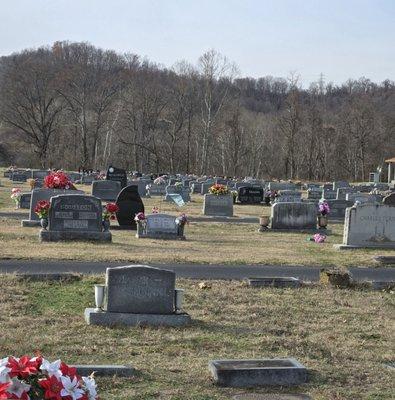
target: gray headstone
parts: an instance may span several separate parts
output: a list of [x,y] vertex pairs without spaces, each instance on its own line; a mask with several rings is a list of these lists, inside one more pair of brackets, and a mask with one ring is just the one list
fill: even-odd
[[337,189],[342,188],[346,188],[350,186],[348,182],[344,181],[336,181],[332,183],[334,184],[333,185],[332,189],[335,191],[337,191]]
[[390,206],[395,206],[395,193],[392,193],[388,195],[383,199],[383,204]]
[[203,213],[204,215],[215,216],[222,216],[233,217],[233,195],[221,195],[219,196],[211,194],[204,194]]
[[344,233],[343,240],[343,245],[349,246],[386,248],[395,249],[395,207],[382,204],[360,204],[347,209],[345,219]]
[[302,193],[297,191],[289,190],[282,190],[278,192],[278,195],[275,200],[276,203],[285,202],[285,203],[300,202],[302,201]]
[[173,234],[177,235],[178,230],[178,226],[176,224],[174,216],[163,214],[151,214],[146,216],[146,224],[147,234],[151,235],[162,234]]
[[170,314],[174,313],[175,286],[175,274],[174,272],[142,265],[133,265],[113,268],[107,268],[106,275],[107,296],[105,304],[105,310],[109,312],[131,313],[142,314]]
[[20,198],[20,208],[23,209],[30,209],[31,197],[31,193],[22,193],[21,197]]
[[92,186],[92,195],[104,201],[115,201],[118,195],[121,190],[121,182],[113,180],[100,180],[96,181],[93,181]]
[[67,194],[51,197],[51,206],[49,214],[49,222],[48,231],[81,231],[102,232],[102,208],[100,199],[92,196]]
[[347,207],[351,207],[354,203],[355,202],[344,200],[339,200],[333,199],[335,200],[327,200],[328,206],[329,204],[330,209],[329,216],[328,214],[329,219],[334,219],[343,220],[345,216],[346,209]]
[[35,214],[34,209],[38,202],[39,201],[44,200],[49,201],[51,197],[64,194],[71,194],[69,193],[82,195],[86,194],[82,191],[76,190],[71,191],[71,190],[56,189],[40,188],[38,189],[33,189],[31,193],[31,200],[29,218],[32,221],[39,221],[39,217]]
[[279,229],[312,230],[316,228],[317,224],[317,209],[315,204],[311,203],[299,203],[293,202],[289,203],[274,203],[271,210],[271,229]]

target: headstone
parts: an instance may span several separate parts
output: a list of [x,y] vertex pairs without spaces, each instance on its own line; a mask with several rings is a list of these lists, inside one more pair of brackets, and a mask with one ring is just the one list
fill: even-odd
[[383,198],[383,204],[390,206],[394,206],[395,208],[395,193],[392,193]]
[[31,197],[31,193],[22,193],[20,199],[20,208],[23,209],[30,209]]
[[256,187],[240,187],[238,190],[238,201],[243,204],[259,204],[263,202],[263,194],[264,192],[262,188]]
[[110,312],[152,314],[172,314],[175,310],[175,273],[171,271],[160,269],[142,265],[128,266],[111,268],[107,268],[106,275],[107,297],[104,309]]
[[193,193],[198,193],[200,194],[202,190],[202,183],[200,182],[194,182],[191,187],[192,194]]
[[15,182],[25,182],[27,181],[27,177],[25,173],[13,173],[11,176],[12,181]]
[[294,183],[282,182],[269,182],[268,185],[268,190],[272,190],[276,191],[281,190],[291,190],[293,191],[297,189],[296,185]]
[[341,200],[345,200],[347,194],[350,194],[355,192],[355,189],[350,187],[340,187],[342,188],[338,188],[336,192],[336,199]]
[[47,170],[32,170],[31,173],[31,178],[33,179],[37,179],[42,181],[46,178],[45,177],[49,175],[49,171]]
[[221,386],[232,387],[247,387],[270,386],[288,386],[299,385],[307,382],[308,378],[307,369],[295,359],[289,358],[283,359],[268,359],[246,360],[214,360],[209,362],[209,368],[213,378],[214,382]]
[[97,178],[97,176],[93,174],[83,174],[81,178],[81,183],[87,185],[91,185]]
[[337,189],[341,188],[345,188],[350,187],[349,183],[345,181],[335,181],[334,180],[332,189],[335,191],[337,191]]
[[50,204],[48,230],[40,230],[40,240],[45,241],[84,240],[105,241],[111,241],[111,232],[102,232],[102,208],[100,199],[92,196],[71,194],[65,194],[51,197]]
[[150,214],[146,215],[146,219],[144,228],[138,227],[137,234],[136,236],[140,238],[165,239],[186,239],[176,223],[176,217],[170,215],[164,214]]
[[150,187],[147,194],[148,194],[151,196],[156,196],[165,195],[166,191],[166,186],[165,184],[161,185],[151,183]]
[[254,287],[265,287],[286,288],[298,288],[301,286],[301,282],[298,278],[292,277],[258,277],[254,278],[247,278],[247,282],[249,286]]
[[382,196],[378,195],[375,195],[367,193],[348,193],[346,196],[346,200],[350,201],[354,203],[356,202],[363,203],[368,203],[373,204],[378,202],[382,202]]
[[189,188],[181,185],[167,185],[166,190],[165,201],[172,201],[169,197],[169,195],[175,194],[179,194],[182,198],[184,202],[190,202],[191,199],[190,196]]
[[337,247],[341,249],[352,248],[382,248],[395,249],[395,207],[383,204],[360,204],[346,209],[346,211],[343,240],[343,244]]
[[322,198],[326,200],[335,200],[337,195],[337,191],[326,189],[324,188],[322,192]]
[[204,215],[213,216],[220,216],[233,217],[233,195],[219,195],[219,196],[212,194],[204,194],[203,213]]
[[127,186],[127,175],[125,170],[124,169],[120,169],[112,166],[109,166],[109,167],[106,174],[106,178],[107,180],[118,181],[121,183],[121,187],[124,188]]
[[121,182],[117,181],[107,180],[100,180],[96,181],[93,181],[92,186],[92,195],[99,198],[103,201],[115,201],[118,195],[121,190]]
[[71,191],[71,190],[56,189],[42,188],[33,189],[31,193],[31,198],[29,216],[29,220],[22,220],[22,226],[26,227],[33,226],[37,226],[40,224],[39,217],[35,214],[34,210],[38,202],[44,200],[49,201],[51,197],[59,195],[73,193],[71,194],[82,195],[86,194],[82,191],[76,190]]
[[297,203],[302,201],[302,193],[297,191],[289,190],[282,190],[278,192],[278,196],[275,198],[275,202],[278,203],[283,203],[281,202],[287,203],[291,203],[295,202]]
[[308,189],[307,194],[307,199],[310,200],[317,200],[321,199],[322,195],[322,190],[320,189]]
[[130,185],[121,190],[116,200],[119,210],[116,214],[117,219],[120,227],[127,229],[137,230],[136,223],[134,220],[135,215],[140,212],[144,212],[144,205],[138,192],[138,187],[134,185]]
[[103,307],[104,311],[98,312],[91,308],[85,309],[85,318],[88,324],[106,326],[183,326],[188,324],[192,321],[189,315],[176,309],[175,273],[171,271],[155,268],[143,265],[132,265],[106,269],[106,294]]
[[203,182],[201,186],[201,190],[200,194],[204,195],[208,193],[209,193],[209,189],[216,183],[212,180],[204,182]]
[[347,208],[353,206],[354,202],[352,201],[343,200],[339,200],[333,199],[335,200],[327,200],[327,202],[330,208],[330,213],[329,211],[328,218],[331,220],[344,220],[345,215],[346,211]]
[[315,204],[309,203],[280,203],[272,204],[271,213],[271,229],[292,230],[315,230],[317,223],[317,210]]

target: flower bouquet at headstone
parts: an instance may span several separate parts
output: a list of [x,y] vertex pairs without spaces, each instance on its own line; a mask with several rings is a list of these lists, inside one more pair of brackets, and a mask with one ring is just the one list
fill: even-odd
[[34,211],[41,221],[41,225],[43,229],[46,229],[48,225],[48,217],[50,206],[50,202],[46,200],[42,200],[38,202],[37,201],[36,207],[35,205]]
[[219,196],[222,195],[227,195],[229,194],[229,190],[225,185],[219,184],[215,184],[209,188],[209,193],[215,195]]
[[185,225],[189,223],[187,216],[185,213],[182,213],[181,215],[177,217],[175,221],[178,227],[178,234],[179,236],[183,236],[184,234],[184,229]]
[[95,380],[93,376],[87,377],[82,377],[78,376],[76,369],[71,367],[59,360],[52,363],[40,356],[31,358],[24,356],[20,358],[8,357],[0,360],[0,399],[7,400],[15,399],[26,400],[43,400],[47,399],[52,400],[98,400]]
[[318,210],[320,215],[318,217],[318,227],[323,229],[327,229],[326,228],[328,224],[328,216],[330,212],[330,208],[328,203],[324,200],[325,201],[321,201],[318,206]]
[[51,173],[45,177],[44,182],[44,187],[46,188],[57,189],[72,190],[76,190],[76,189],[69,178],[64,172],[60,171],[56,171]]
[[140,212],[136,214],[134,220],[136,222],[139,233],[143,233],[145,231],[146,227],[146,217],[144,213],[145,212]]
[[115,214],[119,211],[119,206],[114,203],[110,202],[103,206],[102,221],[103,219],[103,229],[104,231],[108,231],[110,226],[110,220],[115,220],[116,218]]
[[20,189],[18,188],[12,188],[11,193],[11,198],[15,203],[15,208],[18,209],[20,208],[20,201],[22,193]]

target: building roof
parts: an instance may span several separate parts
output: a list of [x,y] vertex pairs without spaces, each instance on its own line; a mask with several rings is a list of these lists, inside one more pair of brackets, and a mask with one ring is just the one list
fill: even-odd
[[395,157],[385,160],[386,163],[395,163]]

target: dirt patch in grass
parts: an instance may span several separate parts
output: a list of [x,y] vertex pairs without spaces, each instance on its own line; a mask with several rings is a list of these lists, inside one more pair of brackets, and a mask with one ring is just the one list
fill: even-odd
[[[50,359],[61,358],[70,363],[102,363],[131,364],[140,371],[136,379],[98,379],[102,399],[108,400],[151,399],[191,400],[226,399],[242,391],[217,387],[212,384],[207,366],[209,359],[228,358],[295,357],[311,371],[310,381],[306,386],[294,389],[296,393],[308,393],[315,399],[393,399],[393,372],[382,365],[393,361],[394,325],[394,299],[392,293],[340,290],[316,287],[293,290],[247,288],[240,282],[210,282],[212,289],[200,290],[196,281],[179,280],[176,286],[186,288],[185,308],[193,317],[193,326],[182,328],[107,328],[87,326],[83,318],[83,308],[93,306],[93,283],[103,281],[102,277],[86,278],[79,282],[60,283],[22,282],[12,277],[1,276],[0,285],[0,355],[31,353],[37,349]],[[254,392],[273,392],[277,391],[261,389]]]

